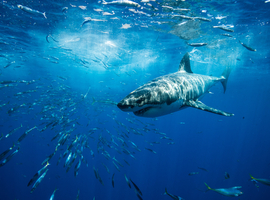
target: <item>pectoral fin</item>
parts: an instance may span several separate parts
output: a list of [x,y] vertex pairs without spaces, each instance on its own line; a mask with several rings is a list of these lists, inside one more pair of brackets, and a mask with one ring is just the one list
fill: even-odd
[[210,112],[221,115],[226,116],[232,116],[235,114],[225,112],[214,108],[208,106],[199,101],[196,101],[190,100],[184,104],[187,106],[188,106],[199,109],[205,111]]

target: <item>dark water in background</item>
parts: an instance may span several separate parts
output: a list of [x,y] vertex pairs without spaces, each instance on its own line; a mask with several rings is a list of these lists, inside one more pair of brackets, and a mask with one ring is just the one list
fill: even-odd
[[[0,149],[2,153],[16,143],[10,154],[19,147],[19,151],[7,164],[0,168],[1,199],[49,199],[55,188],[59,189],[55,194],[55,199],[75,199],[79,190],[79,199],[138,199],[134,190],[129,188],[125,180],[125,175],[133,180],[143,192],[142,199],[171,199],[163,194],[166,187],[170,193],[180,196],[185,199],[229,199],[212,191],[206,192],[205,181],[211,188],[227,188],[235,186],[242,186],[243,195],[236,199],[270,199],[269,187],[259,183],[259,189],[250,181],[249,173],[258,178],[270,179],[269,108],[269,13],[270,4],[261,0],[245,1],[228,1],[189,1],[174,3],[167,1],[150,2],[154,7],[138,2],[143,8],[104,5],[96,1],[0,1],[0,81],[14,81],[1,85],[0,113],[0,133],[4,136],[22,124],[22,128],[14,132],[11,136],[0,141]],[[219,83],[210,90],[215,94],[207,94],[202,101],[212,107],[234,113],[234,117],[224,117],[190,108],[165,116],[153,119],[141,118],[120,111],[112,102],[118,102],[130,92],[155,77],[170,73],[176,72],[183,56],[186,52],[190,53],[192,70],[196,73],[219,76],[227,65],[233,67],[225,95]],[[50,161],[48,173],[32,195],[27,183],[42,166],[44,159],[54,152],[59,138],[50,141],[60,131],[64,134],[71,133],[65,144],[59,147]],[[81,139],[71,151],[79,150],[84,146],[82,154],[88,165],[82,162],[78,176],[74,178],[74,167],[82,156],[78,156],[67,174],[63,166],[67,156],[56,166],[58,159],[76,137],[81,135]],[[29,14],[17,8],[17,3],[46,13],[47,20],[40,14]],[[225,31],[211,27],[222,24],[231,26],[234,31],[231,37],[222,36]],[[182,19],[173,14],[209,18],[212,22]],[[38,127],[30,132],[20,144],[16,142],[23,133],[34,126]],[[207,46],[195,48],[187,45],[185,39],[190,43],[207,42]],[[127,143],[126,147],[136,159],[122,152],[123,140]],[[114,167],[111,158],[115,157],[124,167],[119,166],[120,172]],[[173,11],[161,5],[189,9],[188,11]],[[93,166],[97,169],[103,181],[103,186],[95,177]],[[238,40],[257,50],[256,52],[250,51],[241,45]],[[91,17],[92,21],[81,26],[86,17]],[[129,141],[134,142],[142,152],[135,150]],[[112,157],[107,160],[103,154],[105,149]],[[173,140],[161,139],[163,133]],[[224,173],[229,172],[230,178],[225,180]],[[109,167],[110,173],[107,172],[102,163]],[[114,172],[115,188],[111,183]],[[198,169],[198,167],[206,168],[208,172]],[[155,150],[155,154],[144,148]],[[200,173],[189,177],[192,172]],[[112,143],[112,137],[119,147]],[[69,8],[65,11],[61,11],[65,7]],[[88,95],[82,99],[89,89]],[[91,149],[95,155],[91,157]],[[124,158],[130,165],[125,163]]]

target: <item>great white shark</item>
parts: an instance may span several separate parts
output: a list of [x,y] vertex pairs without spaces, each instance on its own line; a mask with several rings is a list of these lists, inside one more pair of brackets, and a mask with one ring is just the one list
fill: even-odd
[[203,96],[205,94],[209,93],[209,89],[218,82],[222,83],[225,94],[228,78],[231,71],[230,67],[226,68],[220,77],[209,76],[193,73],[190,66],[190,60],[189,55],[187,52],[182,59],[177,72],[159,77],[152,80],[132,92],[119,102],[117,105],[122,111],[128,112],[132,112],[136,115],[142,117],[151,117],[149,118],[157,117],[175,112],[188,107],[191,107],[217,114],[225,116],[233,116],[233,114],[216,109],[203,104],[200,100]]

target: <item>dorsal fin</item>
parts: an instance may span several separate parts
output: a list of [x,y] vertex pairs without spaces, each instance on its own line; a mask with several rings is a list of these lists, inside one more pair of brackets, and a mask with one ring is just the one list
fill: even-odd
[[193,73],[191,70],[190,64],[190,60],[189,55],[187,52],[182,59],[180,64],[179,67],[178,71],[181,72]]

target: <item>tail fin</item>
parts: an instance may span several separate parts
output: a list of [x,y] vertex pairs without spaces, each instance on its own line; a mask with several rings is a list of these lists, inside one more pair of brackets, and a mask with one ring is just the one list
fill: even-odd
[[250,174],[249,174],[251,178],[252,179],[256,179]]
[[225,79],[221,81],[222,84],[224,89],[224,93],[225,93],[227,84],[228,78],[232,69],[230,68],[232,67],[227,66],[223,73],[222,73],[221,77]]
[[204,183],[208,189],[208,190],[212,190],[211,189],[206,183]]
[[93,97],[93,101],[92,106],[96,101],[94,97],[93,96],[92,99]]
[[165,187],[165,191],[164,195],[167,195],[168,193],[166,188]]
[[46,19],[47,19],[45,11],[44,13],[42,13],[45,18]]

